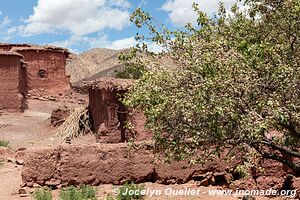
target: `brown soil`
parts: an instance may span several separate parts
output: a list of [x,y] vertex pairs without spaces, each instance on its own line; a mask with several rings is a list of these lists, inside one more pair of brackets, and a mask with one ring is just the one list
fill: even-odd
[[64,107],[73,108],[83,104],[88,101],[86,96],[79,95],[74,93],[70,94],[64,94],[60,96],[55,96],[49,97],[37,92],[37,93],[31,95],[27,102],[28,104],[28,109],[25,110],[24,113],[1,113],[0,118],[0,140],[9,141],[10,143],[10,147],[14,149],[33,146],[51,146],[59,142],[62,138],[57,138],[55,132],[56,128],[53,127],[50,122],[51,114],[53,110]]

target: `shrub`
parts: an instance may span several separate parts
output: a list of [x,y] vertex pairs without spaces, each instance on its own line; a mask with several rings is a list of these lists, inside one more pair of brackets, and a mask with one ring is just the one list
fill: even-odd
[[80,191],[82,195],[82,197],[88,199],[92,199],[96,197],[96,192],[97,192],[93,187],[85,185],[81,185],[80,187]]
[[110,195],[109,194],[106,198],[106,200],[115,200],[114,197],[113,197]]
[[52,196],[51,192],[46,189],[39,189],[35,191],[34,195],[34,199],[37,200],[52,200]]
[[93,187],[84,185],[82,185],[78,188],[77,188],[73,186],[67,187],[68,188],[63,188],[60,192],[60,200],[96,200],[96,191]]
[[0,140],[0,147],[9,147],[9,142],[7,141]]
[[[119,188],[119,192],[117,198],[117,200],[128,200],[139,199],[143,199],[143,195],[141,195],[141,191],[144,190],[144,185],[139,185],[132,183],[126,183],[121,187]],[[129,194],[128,191],[135,191],[133,195]],[[126,193],[126,195],[122,195],[125,193]]]

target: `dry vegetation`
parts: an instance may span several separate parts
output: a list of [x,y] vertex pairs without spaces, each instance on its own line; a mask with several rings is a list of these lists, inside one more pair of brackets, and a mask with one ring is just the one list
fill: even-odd
[[81,135],[84,135],[91,132],[90,116],[89,115],[88,108],[83,106],[81,107],[79,107],[72,110],[69,116],[62,125],[58,128],[57,133],[60,136],[62,136],[66,138],[72,138],[77,137]]

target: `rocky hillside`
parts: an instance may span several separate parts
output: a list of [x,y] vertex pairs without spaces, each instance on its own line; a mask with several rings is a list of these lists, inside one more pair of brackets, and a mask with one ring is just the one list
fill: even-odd
[[[79,85],[83,82],[93,80],[99,77],[110,76],[114,76],[115,72],[121,70],[124,66],[119,62],[118,57],[119,54],[128,50],[128,49],[119,50],[115,50],[102,48],[95,48],[78,55],[72,53],[69,60],[67,64],[67,73],[71,75],[71,82],[73,86]],[[158,63],[161,67],[162,66],[169,68],[175,68],[176,64],[172,59],[166,56],[162,56],[154,62]],[[147,60],[152,60],[154,59],[140,53],[141,58]],[[150,65],[147,67],[151,67]]]
[[74,54],[70,55],[70,59],[67,64],[67,73],[71,75],[71,83],[73,83],[78,82],[78,81],[92,76],[96,74],[111,73],[112,70],[115,70],[122,66],[120,64],[118,58],[118,54],[126,50],[116,50],[101,48],[95,48],[97,49],[92,49],[78,55]]

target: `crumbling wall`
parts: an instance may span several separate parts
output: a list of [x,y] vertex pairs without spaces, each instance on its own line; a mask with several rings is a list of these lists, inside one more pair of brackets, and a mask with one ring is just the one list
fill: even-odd
[[28,90],[37,89],[45,89],[51,93],[61,92],[61,91],[70,89],[70,77],[66,73],[65,68],[67,56],[65,53],[61,52],[50,51],[44,50],[37,50],[33,49],[19,50],[16,49],[17,52],[23,55],[27,64],[28,84]]
[[117,96],[116,91],[109,91],[105,89],[93,88],[92,87],[89,91],[89,109],[92,117],[93,125],[93,131],[98,134],[99,133],[105,131],[100,129],[105,127],[109,133],[113,135],[117,135],[117,136],[120,141],[120,132],[118,129],[118,122],[116,110],[118,101],[117,100]]
[[[22,172],[22,176],[23,186],[33,187],[37,184],[41,186],[50,186],[56,188],[61,188],[62,186],[88,184],[90,185],[111,184],[120,185],[129,182],[141,183],[146,182],[154,182],[164,184],[180,184],[192,181],[199,186],[207,186],[211,185],[227,187],[234,189],[272,190],[291,189],[299,189],[300,179],[295,177],[290,171],[286,171],[285,166],[281,163],[270,160],[259,162],[249,170],[249,177],[243,178],[235,170],[237,166],[241,165],[241,158],[247,154],[244,152],[240,152],[228,162],[226,158],[231,148],[225,149],[220,153],[220,157],[216,156],[208,160],[203,164],[190,164],[189,159],[182,161],[178,161],[164,162],[162,156],[160,160],[158,155],[154,155],[152,150],[146,144],[136,143],[136,146],[130,147],[126,144],[105,144],[71,145],[65,144],[57,147],[37,148],[39,147],[18,151],[16,157],[16,163],[23,163]],[[260,170],[262,166],[264,170]]]
[[[21,158],[24,165],[22,169],[22,180],[27,186],[32,187],[35,182],[40,185],[59,186],[87,184],[97,185],[102,184],[123,184],[128,181],[132,181],[136,183],[149,182],[155,182],[168,184],[173,183],[185,183],[191,180],[199,180],[204,184],[208,181],[202,180],[209,176],[213,179],[213,173],[217,174],[225,177],[228,173],[228,169],[233,169],[239,162],[233,161],[229,164],[222,158],[216,158],[208,162],[204,165],[200,164],[196,165],[191,165],[188,160],[178,162],[166,163],[157,159],[151,150],[146,146],[141,145],[135,148],[131,148],[126,144],[100,144],[75,146],[66,144],[58,147],[40,148],[33,148],[20,152],[21,155],[17,155],[17,161]],[[226,185],[233,179],[228,178]],[[220,184],[215,182],[212,184]]]
[[[105,78],[99,80],[96,85],[89,86],[89,109],[92,117],[93,125],[93,130],[96,134],[98,142],[105,143],[117,143],[127,141],[131,139],[135,139],[135,141],[139,141],[143,140],[150,139],[152,136],[151,132],[146,130],[144,126],[146,121],[146,119],[142,112],[133,109],[129,109],[122,103],[120,99],[127,91],[128,87],[131,83],[129,80],[116,79],[112,78]],[[126,126],[129,122],[134,126],[134,130],[127,130]]]
[[0,88],[0,109],[15,111],[23,111],[25,107],[26,80],[26,68],[24,69],[22,61],[20,56],[16,55],[0,55],[0,83],[1,81]]

